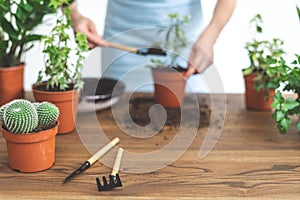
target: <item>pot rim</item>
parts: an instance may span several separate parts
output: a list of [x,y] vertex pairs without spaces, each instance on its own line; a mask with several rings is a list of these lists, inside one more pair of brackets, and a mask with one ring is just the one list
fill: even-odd
[[81,93],[76,90],[75,89],[62,91],[48,91],[40,90],[35,87],[37,87],[41,85],[45,85],[47,83],[45,82],[40,82],[42,83],[38,83],[32,84],[32,91],[36,93],[45,94],[54,94],[52,93],[59,94],[74,93],[76,94],[77,92],[78,94]]
[[5,72],[16,71],[24,69],[25,65],[25,63],[22,63],[20,64],[8,67],[0,67],[0,72],[5,73]]
[[18,134],[12,133],[4,129],[1,124],[0,128],[3,136],[7,141],[15,143],[33,143],[43,141],[53,137],[58,133],[58,129],[59,123],[60,122],[56,121],[56,125],[52,128],[45,130],[43,130],[39,132],[35,132],[23,134]]

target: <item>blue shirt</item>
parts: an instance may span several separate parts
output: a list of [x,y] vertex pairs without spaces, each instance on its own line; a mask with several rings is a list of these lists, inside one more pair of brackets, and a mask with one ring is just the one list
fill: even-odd
[[[190,15],[191,19],[189,25],[185,27],[185,32],[189,39],[190,46],[183,56],[187,61],[189,52],[193,44],[200,34],[203,27],[202,21],[202,10],[200,0],[109,0],[108,2],[104,33],[104,38],[109,41],[137,48],[151,47],[154,42],[163,41],[164,37],[163,35],[158,34],[158,30],[167,25],[166,14],[178,12],[181,16]],[[133,90],[138,89],[145,91],[153,90],[151,73],[149,69],[145,66],[150,64],[150,60],[149,56],[142,56],[122,51],[109,48],[102,48],[102,65],[103,77],[108,77],[122,80],[125,84],[127,90]]]

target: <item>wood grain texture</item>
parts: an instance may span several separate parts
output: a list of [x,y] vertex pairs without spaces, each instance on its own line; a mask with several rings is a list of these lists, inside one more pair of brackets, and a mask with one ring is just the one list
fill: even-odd
[[[0,199],[126,199],[268,199],[300,199],[300,134],[293,128],[284,136],[280,135],[276,129],[275,124],[270,112],[259,112],[249,111],[244,109],[243,95],[227,95],[227,111],[225,125],[217,144],[208,156],[203,159],[199,159],[199,150],[208,128],[206,124],[209,120],[199,126],[198,132],[191,146],[178,160],[159,170],[147,173],[130,173],[130,169],[121,168],[119,173],[124,186],[111,191],[97,192],[95,177],[108,176],[111,172],[111,168],[97,161],[92,167],[65,184],[61,184],[62,179],[75,169],[79,165],[91,156],[81,142],[78,131],[92,129],[99,124],[92,124],[88,114],[79,114],[77,119],[82,122],[75,132],[65,135],[57,135],[56,140],[56,159],[55,164],[51,169],[37,173],[19,173],[11,170],[8,165],[6,146],[4,139],[0,135]],[[110,108],[97,113],[99,123],[109,139],[120,137],[120,144],[125,150],[140,153],[150,152],[161,148],[168,144],[175,136],[178,126],[166,125],[161,132],[150,138],[134,138],[120,130],[115,123]],[[209,96],[199,95],[200,102],[209,106]],[[102,158],[112,163],[116,154],[111,152]],[[139,98],[144,97],[149,99],[149,95],[140,94]]]

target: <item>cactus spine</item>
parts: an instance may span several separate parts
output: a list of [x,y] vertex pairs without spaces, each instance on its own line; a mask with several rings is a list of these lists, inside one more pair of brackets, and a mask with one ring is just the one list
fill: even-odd
[[36,110],[34,106],[29,101],[19,99],[21,100],[15,100],[7,105],[7,106],[4,110],[3,119],[5,126],[10,132],[15,133],[29,133],[31,132],[37,127],[38,123],[38,115]]

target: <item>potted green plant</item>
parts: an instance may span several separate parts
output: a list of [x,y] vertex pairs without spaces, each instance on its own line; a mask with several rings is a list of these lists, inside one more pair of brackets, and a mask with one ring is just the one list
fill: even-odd
[[36,101],[48,101],[53,103],[59,107],[60,111],[60,115],[58,120],[60,124],[58,132],[61,134],[73,131],[75,127],[79,95],[84,83],[82,77],[81,70],[83,66],[84,58],[83,54],[88,51],[87,39],[86,36],[81,33],[77,33],[75,37],[76,45],[72,41],[71,21],[70,16],[71,12],[69,6],[68,8],[70,2],[63,0],[51,0],[51,5],[58,15],[55,27],[54,27],[49,35],[42,38],[42,42],[44,43],[44,48],[43,52],[46,59],[45,64],[45,68],[40,71],[37,82],[32,88]]
[[162,30],[165,34],[165,39],[163,43],[159,45],[164,49],[168,51],[167,56],[163,59],[151,59],[152,64],[151,66],[152,74],[154,82],[155,94],[155,102],[165,107],[179,107],[182,103],[185,92],[186,81],[184,77],[185,69],[179,65],[180,55],[184,49],[184,48],[188,46],[188,41],[184,31],[183,27],[189,23],[189,16],[181,16],[177,13],[171,13],[167,15],[169,23],[168,27]]
[[279,87],[279,80],[277,76],[273,76],[273,72],[277,62],[279,62],[281,57],[284,53],[284,51],[282,47],[284,42],[281,39],[275,38],[271,40],[257,40],[255,35],[262,33],[262,25],[263,21],[261,16],[262,15],[258,14],[250,21],[250,25],[254,26],[254,39],[251,41],[246,43],[245,47],[248,52],[248,54],[250,61],[250,66],[242,70],[244,76],[245,84],[245,94],[246,108],[254,110],[269,110],[271,109],[270,105],[273,101],[272,97],[273,97],[275,93],[275,89]]
[[277,128],[281,134],[285,134],[289,130],[292,123],[292,118],[295,117],[297,118],[295,125],[297,130],[300,131],[300,78],[299,80],[300,74],[300,55],[296,55],[296,59],[292,63],[291,67],[286,64],[285,60],[282,59],[278,66],[279,68],[278,73],[281,73],[280,81],[283,86],[283,92],[288,91],[293,93],[295,98],[288,98],[284,95],[278,90],[274,97],[274,101],[271,105],[274,110],[272,116],[277,122]]
[[[277,73],[281,74],[280,78],[280,82],[283,86],[283,92],[288,91],[293,93],[295,98],[288,98],[279,91],[278,90],[274,97],[274,101],[271,105],[274,110],[272,116],[277,122],[277,128],[281,134],[285,134],[290,128],[292,124],[292,118],[296,116],[296,121],[295,125],[297,130],[300,131],[300,78],[299,80],[300,74],[300,55],[296,55],[295,60],[291,64],[294,66],[289,67],[284,59],[277,65],[278,68]],[[299,20],[300,20],[300,9],[296,5],[296,8]]]
[[4,105],[0,108],[0,117],[1,129],[3,136],[6,140],[9,164],[12,169],[22,172],[32,172],[41,171],[49,168],[53,165],[55,158],[55,135],[57,134],[58,126],[57,119],[59,115],[59,111],[57,107],[49,102],[33,103],[23,99],[16,99]]
[[[295,124],[296,129],[300,132],[300,78],[299,80],[300,74],[300,55],[296,54],[294,61],[290,64],[293,66],[289,66],[283,58],[281,58],[280,62],[277,62],[275,70],[274,69],[273,74],[280,74],[280,76],[277,76],[281,85],[283,89],[282,88],[283,94],[279,89],[276,93],[273,98],[274,102],[270,105],[274,109],[272,116],[276,121],[278,130],[281,134],[285,134],[290,128],[292,124]],[[300,20],[300,10],[297,5],[296,8],[299,20]],[[287,95],[283,93],[287,92],[287,91],[291,93]],[[295,123],[293,122],[295,118]]]
[[38,41],[42,36],[33,32],[34,28],[41,24],[45,15],[51,13],[52,11],[49,5],[50,0],[0,0],[0,76],[0,90],[2,95],[0,95],[0,106],[16,98],[24,98],[24,88],[23,84],[24,76],[24,53],[32,47],[34,41]]

